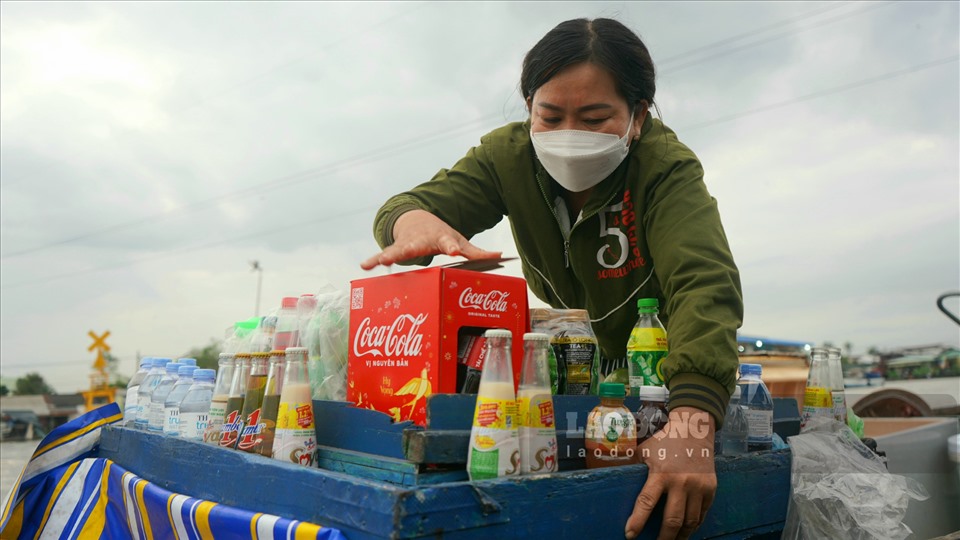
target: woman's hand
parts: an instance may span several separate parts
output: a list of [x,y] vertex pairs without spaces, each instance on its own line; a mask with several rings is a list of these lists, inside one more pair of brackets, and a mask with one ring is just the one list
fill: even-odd
[[662,495],[666,493],[666,502],[658,540],[687,539],[701,525],[714,498],[717,486],[714,462],[715,421],[709,413],[692,407],[677,407],[670,412],[667,426],[638,447],[639,459],[648,465],[649,471],[647,479],[636,501],[633,512],[627,521],[625,533],[627,539],[635,538],[643,528]]
[[393,230],[394,243],[378,254],[362,262],[361,269],[370,270],[379,265],[389,266],[395,263],[420,257],[441,254],[452,256],[462,256],[468,259],[500,258],[502,252],[492,252],[481,249],[473,245],[462,235],[442,220],[429,212],[417,209],[406,212],[396,219]]

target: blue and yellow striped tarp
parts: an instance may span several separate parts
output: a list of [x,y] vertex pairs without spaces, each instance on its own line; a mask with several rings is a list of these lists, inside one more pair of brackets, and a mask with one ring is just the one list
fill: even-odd
[[48,538],[69,539],[106,538],[171,539],[184,540],[222,538],[344,540],[340,531],[312,524],[239,509],[169,492],[123,469],[109,460],[94,457],[101,427],[121,420],[123,415],[115,403],[86,414],[54,430],[40,444],[14,486],[3,509],[0,533],[2,539]]

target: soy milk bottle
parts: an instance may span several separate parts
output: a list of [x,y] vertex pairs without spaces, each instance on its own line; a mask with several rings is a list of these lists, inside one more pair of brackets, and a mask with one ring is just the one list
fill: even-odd
[[524,338],[524,354],[517,400],[519,419],[519,437],[521,470],[523,474],[549,473],[557,470],[557,446],[554,409],[551,393],[548,353],[550,345],[550,335],[538,333],[525,333]]
[[518,434],[518,416],[510,350],[512,334],[509,330],[496,329],[485,331],[487,354],[478,391],[467,461],[467,470],[471,481],[520,474],[520,452]]

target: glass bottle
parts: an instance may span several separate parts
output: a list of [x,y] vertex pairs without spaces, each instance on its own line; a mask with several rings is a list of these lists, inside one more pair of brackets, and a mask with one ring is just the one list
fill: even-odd
[[226,406],[224,420],[221,426],[220,437],[215,443],[222,447],[234,448],[239,437],[243,424],[242,414],[247,381],[250,371],[251,353],[236,353],[236,365],[232,378]]
[[827,349],[830,377],[830,385],[834,417],[837,421],[846,425],[847,421],[847,415],[841,351],[839,348],[831,347]]
[[478,390],[467,461],[467,472],[472,481],[520,474],[520,452],[518,436],[518,417],[511,354],[512,333],[508,330],[495,329],[484,332],[487,350]]
[[822,417],[833,418],[833,407],[831,389],[831,376],[827,349],[822,347],[816,347],[811,350],[811,363],[805,390],[801,428],[805,428],[812,417]]
[[236,358],[234,353],[219,353],[218,368],[216,375],[210,407],[208,413],[207,427],[204,436],[204,441],[214,444],[219,444],[222,426],[224,422],[231,384],[236,365]]
[[669,413],[667,408],[668,394],[667,388],[663,386],[654,386],[644,385],[639,388],[640,407],[635,415],[637,428],[637,445],[641,444],[665,427],[669,418]]
[[274,459],[295,463],[305,466],[313,466],[316,460],[317,442],[307,362],[307,349],[303,347],[289,347],[285,350],[286,358],[272,452]]
[[252,451],[257,452],[266,457],[272,457],[273,445],[282,388],[283,376],[285,371],[286,355],[285,350],[274,350],[271,354],[264,394],[261,417],[264,427],[259,442]]
[[254,452],[261,440],[263,430],[265,426],[262,416],[262,408],[271,353],[265,352],[252,353],[251,365],[247,382],[241,417],[243,424],[237,444],[237,449],[247,452]]
[[553,472],[557,470],[557,444],[555,426],[555,420],[549,369],[548,351],[550,347],[550,336],[539,333],[525,333],[524,338],[524,354],[520,380],[517,396],[517,404],[519,419],[518,431],[520,452],[521,474]]

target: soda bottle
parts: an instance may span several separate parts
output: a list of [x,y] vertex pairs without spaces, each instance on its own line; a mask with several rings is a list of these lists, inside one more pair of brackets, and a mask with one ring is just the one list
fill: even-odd
[[273,348],[275,350],[284,350],[290,346],[296,346],[299,340],[298,336],[299,332],[299,320],[297,307],[298,305],[299,297],[284,297],[281,304],[281,308],[276,317],[276,327]]
[[627,345],[628,366],[630,390],[632,395],[637,395],[641,386],[661,386],[665,383],[662,371],[662,362],[668,351],[668,344],[666,331],[658,316],[659,301],[655,298],[642,298],[637,301],[639,315],[638,320],[631,332]]
[[207,427],[208,415],[211,405],[211,399],[213,395],[215,371],[211,369],[197,369],[193,374],[193,382],[180,404],[180,412],[178,426],[178,436],[184,439],[203,442]]
[[471,481],[520,474],[520,450],[518,436],[518,416],[511,355],[511,342],[512,334],[509,330],[495,329],[485,331],[487,352],[477,396],[467,460],[467,471]]
[[722,429],[717,432],[715,441],[719,441],[719,445],[715,444],[715,455],[742,455],[748,452],[749,425],[743,410],[740,405],[742,390],[738,385],[731,396],[727,409]]
[[137,415],[138,393],[142,382],[151,369],[153,361],[153,357],[145,357],[140,360],[138,370],[129,381],[125,397],[123,426],[134,427]]
[[185,365],[197,367],[197,360],[194,358],[188,357],[184,357],[186,358],[179,358],[175,361],[180,364]]
[[207,427],[204,436],[204,441],[215,444],[219,443],[222,426],[225,417],[230,388],[236,364],[235,353],[219,353],[218,368],[216,375],[210,407],[208,413]]
[[740,377],[737,383],[741,390],[741,403],[749,426],[748,451],[768,450],[772,448],[773,418],[773,401],[768,389],[761,378],[762,366],[758,364],[740,364]]
[[656,386],[644,385],[639,388],[640,408],[635,416],[637,429],[637,445],[641,444],[665,427],[669,418],[667,406],[668,396],[668,389],[663,386]]
[[557,470],[557,446],[554,409],[551,393],[548,353],[550,346],[550,336],[539,333],[525,333],[524,338],[524,354],[520,380],[517,396],[517,404],[519,419],[518,431],[520,452],[521,474],[553,472]]
[[830,346],[827,350],[830,375],[830,386],[834,418],[839,422],[846,424],[847,420],[847,415],[841,356],[841,350]]
[[606,382],[599,385],[600,404],[589,413],[586,423],[584,438],[587,469],[627,465],[637,463],[636,449],[637,445],[637,435],[635,419],[632,413],[623,405],[626,394],[625,386],[621,383],[612,383]]
[[165,369],[165,373],[152,393],[149,408],[147,430],[152,433],[162,434],[165,421],[164,410],[164,406],[167,396],[178,379],[178,371],[181,364],[174,362],[166,363]]
[[274,350],[271,354],[265,387],[261,414],[263,429],[259,440],[252,451],[267,457],[272,457],[272,452],[282,387],[283,376],[285,371],[286,355],[284,350]]
[[270,353],[256,352],[252,354],[250,371],[248,376],[242,411],[240,416],[244,424],[237,445],[237,449],[247,452],[254,452],[261,440],[263,430],[265,426],[262,416],[262,408],[270,357]]
[[180,409],[179,405],[193,383],[193,374],[197,368],[191,365],[181,365],[178,371],[178,379],[168,394],[164,403],[164,417],[163,434],[169,436],[179,436],[179,417]]
[[149,417],[150,405],[153,392],[165,374],[165,365],[171,361],[169,358],[154,358],[150,370],[144,378],[138,390],[137,407],[137,413],[135,423],[136,429],[147,431],[149,424]]
[[220,437],[216,444],[222,447],[235,448],[243,423],[242,414],[247,381],[250,371],[251,353],[237,353],[236,358],[236,365],[232,378],[226,406],[224,420],[221,426]]
[[819,417],[832,418],[834,414],[831,391],[830,370],[827,348],[816,347],[811,350],[811,364],[805,390],[801,428],[805,427],[812,417]]
[[315,463],[317,445],[310,384],[307,368],[307,349],[303,347],[288,347],[285,352],[286,356],[277,421],[272,450],[273,458],[282,461],[295,463],[306,466],[311,466]]

